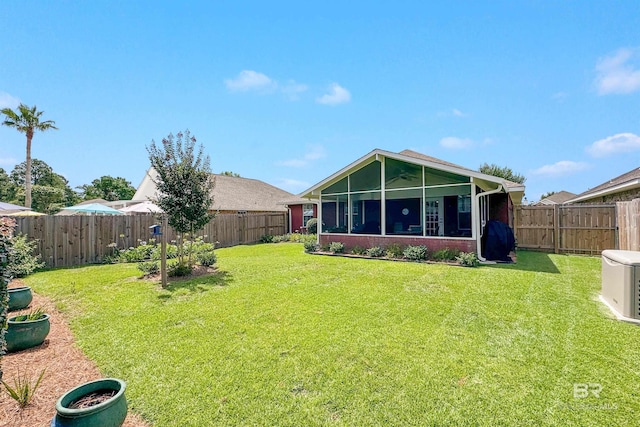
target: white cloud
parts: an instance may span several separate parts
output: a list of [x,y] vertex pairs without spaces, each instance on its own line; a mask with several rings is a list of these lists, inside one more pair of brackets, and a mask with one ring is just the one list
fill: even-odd
[[351,95],[349,91],[338,84],[334,83],[328,87],[329,93],[326,94],[316,99],[318,103],[326,105],[336,105],[349,102],[351,99]]
[[604,157],[610,155],[636,151],[640,151],[640,136],[630,133],[620,133],[594,142],[594,143],[587,147],[586,150],[592,157]]
[[229,79],[225,80],[225,84],[228,90],[236,92],[255,90],[266,90],[274,88],[277,84],[265,74],[251,70],[244,70],[239,73],[237,77],[233,79]]
[[474,141],[470,139],[466,138],[450,137],[445,137],[440,140],[440,145],[445,148],[450,149],[463,149],[472,147],[474,145]]
[[313,161],[326,157],[326,152],[325,148],[321,145],[317,144],[308,144],[306,147],[306,151],[304,155],[300,158],[286,160],[275,163],[281,166],[286,166],[290,167],[301,168],[306,166]]
[[281,92],[290,100],[294,101],[299,99],[299,95],[304,92],[307,91],[308,87],[307,85],[299,83],[293,80],[289,80],[281,89]]
[[467,117],[467,114],[466,114],[459,110],[455,108],[451,110],[453,111],[452,112],[453,116],[460,117]]
[[581,162],[568,161],[560,161],[550,165],[545,165],[530,172],[534,175],[546,176],[551,177],[556,177],[570,175],[577,172],[587,169],[589,167],[587,163]]
[[634,92],[640,90],[640,70],[637,65],[630,62],[639,57],[639,49],[621,48],[612,54],[598,60],[596,67],[597,76],[595,82],[599,95],[614,94],[625,94]]
[[9,108],[13,109],[17,107],[20,103],[20,100],[18,98],[14,97],[9,94],[5,92],[0,92],[0,108]]

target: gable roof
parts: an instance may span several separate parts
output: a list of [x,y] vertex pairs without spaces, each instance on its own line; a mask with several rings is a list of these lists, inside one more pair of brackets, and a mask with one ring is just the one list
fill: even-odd
[[545,198],[540,200],[537,204],[546,205],[561,204],[577,196],[576,194],[566,191],[559,191]]
[[[287,211],[286,207],[282,205],[282,200],[294,198],[293,194],[259,180],[240,177],[213,174],[215,181],[215,185],[212,191],[214,201],[210,210],[219,211],[247,211],[251,212],[278,211]],[[143,201],[156,196],[156,186],[154,182],[158,175],[154,168],[150,168],[145,175],[132,200]]]
[[379,149],[375,149],[369,153],[320,182],[301,193],[299,196],[305,198],[314,198],[318,196],[320,190],[338,181],[354,171],[382,157],[386,157],[420,165],[433,169],[440,170],[460,175],[471,177],[473,182],[480,187],[487,191],[495,189],[502,185],[503,190],[508,193],[513,193],[513,201],[519,204],[524,194],[524,185],[469,169],[459,165],[407,149],[397,153],[387,151]]
[[603,183],[578,195],[574,198],[570,199],[565,203],[573,203],[588,200],[613,194],[631,190],[636,188],[640,188],[640,167],[639,167]]

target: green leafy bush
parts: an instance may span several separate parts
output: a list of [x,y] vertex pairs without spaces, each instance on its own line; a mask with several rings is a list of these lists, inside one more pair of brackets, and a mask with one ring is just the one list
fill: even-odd
[[304,242],[303,247],[304,245],[304,250],[306,253],[310,253],[315,252],[318,250],[318,246],[316,242],[314,241],[306,241],[308,242]]
[[290,235],[289,234],[286,234],[282,235],[277,235],[272,237],[272,243],[276,243],[289,242]]
[[401,246],[398,244],[393,243],[388,246],[387,245],[386,251],[385,253],[387,257],[392,258],[402,258],[404,254],[403,255],[403,250]]
[[417,261],[426,260],[428,255],[428,251],[427,247],[423,245],[413,246],[409,245],[411,246],[407,246],[403,252],[404,258],[413,261]]
[[457,250],[452,249],[448,248],[444,248],[436,251],[432,254],[431,258],[436,261],[451,261],[456,260],[456,257],[461,253]]
[[479,260],[477,256],[474,252],[467,253],[463,252],[460,252],[459,256],[456,257],[456,259],[460,265],[467,267],[478,267],[479,265]]
[[167,270],[167,275],[170,277],[180,277],[187,276],[191,274],[193,270],[192,266],[186,264],[178,263],[168,265]]
[[318,222],[317,218],[312,218],[308,220],[306,224],[307,232],[310,234],[316,234],[317,232],[317,222]]
[[359,255],[365,255],[367,251],[365,248],[358,246],[354,246],[351,251],[352,254]]
[[32,273],[36,270],[45,266],[45,263],[41,261],[40,255],[34,256],[33,251],[36,245],[36,241],[28,241],[26,235],[20,234],[12,237],[12,249],[9,253],[8,258],[7,272],[10,277],[24,277]]
[[[8,307],[8,284],[11,279],[7,270],[9,253],[11,250],[13,231],[16,224],[12,218],[0,217],[0,362],[1,362],[6,349],[5,333],[7,329],[3,328],[7,321]],[[3,372],[0,364],[0,379],[2,379]]]
[[[119,252],[121,262],[129,263],[134,262],[139,262],[151,259],[153,254],[156,250],[156,246],[151,244],[147,244],[147,242],[141,241],[137,247],[131,247],[128,249]],[[158,245],[157,249],[159,253],[160,248]]]
[[371,247],[373,248],[368,248],[366,251],[367,256],[372,257],[380,257],[384,256],[385,252],[381,247]]
[[155,274],[160,272],[160,268],[159,263],[158,261],[143,261],[145,262],[140,262],[136,267],[146,275],[148,275]]
[[331,242],[329,246],[329,251],[335,254],[340,253],[344,253],[345,248],[343,243],[341,242]]
[[272,243],[274,238],[274,236],[267,234],[260,236],[260,242],[263,243]]
[[196,254],[196,258],[199,264],[203,266],[209,267],[215,264],[217,260],[217,255],[216,257],[214,250],[204,252],[200,252]]

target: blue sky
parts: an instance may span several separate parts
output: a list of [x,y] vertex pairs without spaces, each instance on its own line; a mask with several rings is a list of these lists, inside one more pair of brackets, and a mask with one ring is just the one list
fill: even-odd
[[[104,175],[123,176],[137,187],[149,165],[145,146],[188,128],[210,156],[213,172],[228,170],[298,193],[376,148],[399,152],[407,147],[475,170],[484,162],[507,166],[526,177],[526,198],[533,202],[544,192],[564,190],[579,193],[640,166],[640,11],[637,1],[359,2],[285,2],[41,1],[3,2],[0,20],[0,107],[16,107],[20,101],[44,111],[43,119],[55,120],[59,130],[35,135],[31,155],[48,163],[76,187]],[[0,126],[0,166],[9,171],[25,157],[25,137],[14,130]]]

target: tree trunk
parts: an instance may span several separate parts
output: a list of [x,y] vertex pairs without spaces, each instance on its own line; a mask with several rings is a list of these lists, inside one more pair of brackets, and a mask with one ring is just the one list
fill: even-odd
[[25,174],[25,208],[31,208],[32,201],[31,198],[31,189],[32,185],[31,180],[31,145],[33,134],[33,132],[27,131],[26,161]]

